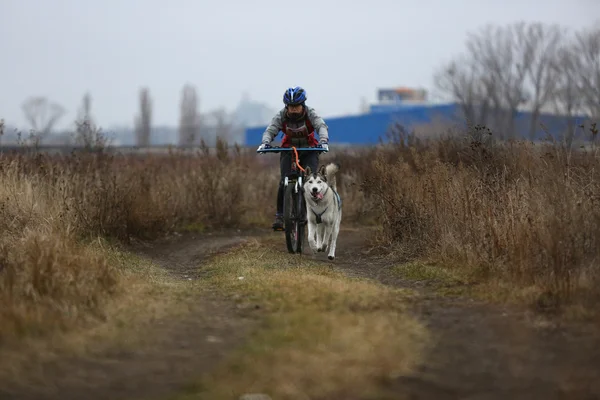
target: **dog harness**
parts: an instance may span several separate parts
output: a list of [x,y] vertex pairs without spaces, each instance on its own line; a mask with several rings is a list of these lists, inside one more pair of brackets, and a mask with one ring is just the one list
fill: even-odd
[[328,207],[326,207],[324,211],[322,213],[318,214],[313,210],[311,210],[315,216],[316,218],[316,222],[317,224],[321,224],[322,222],[322,215],[326,212]]
[[[321,225],[322,221],[322,215],[327,211],[328,207],[326,207],[321,213],[317,214],[315,211],[311,209],[316,218],[316,223]],[[338,210],[341,210],[342,202],[340,195],[333,189],[332,190],[335,195],[336,200],[338,204]],[[325,195],[329,189],[329,187],[328,187],[324,194],[322,195]]]

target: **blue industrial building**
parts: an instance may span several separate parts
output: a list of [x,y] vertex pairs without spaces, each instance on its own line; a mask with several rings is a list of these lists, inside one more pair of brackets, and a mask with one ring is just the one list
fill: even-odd
[[[372,145],[386,140],[386,133],[393,124],[401,124],[406,132],[411,132],[416,128],[432,124],[442,131],[444,126],[452,126],[456,128],[466,128],[466,123],[459,104],[454,103],[444,104],[426,104],[421,97],[417,103],[407,103],[403,97],[405,93],[410,92],[413,96],[415,92],[408,89],[386,89],[379,92],[380,104],[370,105],[369,113],[331,118],[324,117],[329,127],[331,143],[354,145]],[[548,114],[541,114],[536,125],[534,140],[541,140],[550,135],[556,138],[562,136],[571,127],[577,126],[584,122],[585,116],[570,118]],[[514,118],[515,129],[518,137],[529,139],[531,112],[517,112]],[[245,144],[251,146],[260,144],[262,135],[267,126],[246,128],[246,135]],[[282,136],[281,132],[274,142],[278,144]],[[494,126],[487,126],[494,132]]]
[[[447,105],[425,106],[408,107],[401,110],[385,111],[372,106],[370,114],[354,115],[331,118],[324,117],[329,128],[331,142],[355,145],[364,145],[377,144],[381,138],[385,140],[385,135],[388,128],[394,122],[400,123],[407,129],[414,125],[425,124],[439,117],[450,118],[458,122],[460,121],[453,116],[458,108],[453,104]],[[246,128],[246,145],[260,144],[262,135],[267,126]],[[281,138],[281,134],[276,140]]]

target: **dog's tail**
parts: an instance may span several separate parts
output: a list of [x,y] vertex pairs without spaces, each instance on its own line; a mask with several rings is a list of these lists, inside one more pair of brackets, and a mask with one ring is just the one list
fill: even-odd
[[325,174],[328,181],[328,185],[337,191],[336,183],[336,179],[335,174],[339,171],[340,167],[341,166],[337,163],[330,163],[326,166],[325,170]]

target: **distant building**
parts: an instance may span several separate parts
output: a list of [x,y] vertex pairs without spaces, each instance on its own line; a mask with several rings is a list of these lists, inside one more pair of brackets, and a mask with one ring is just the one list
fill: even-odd
[[418,88],[399,87],[397,88],[388,88],[378,89],[377,94],[378,103],[371,105],[370,110],[371,113],[378,112],[389,112],[416,106],[422,106],[428,104],[427,90]]
[[[434,104],[428,101],[427,93],[424,89],[400,88],[381,88],[377,92],[377,103],[370,105],[368,113],[363,109],[361,114],[330,118],[324,116],[329,128],[331,145],[372,145],[388,140],[387,135],[392,127],[403,130],[408,134],[413,134],[418,137],[433,137],[447,133],[449,129],[460,132],[467,128],[461,105],[456,103]],[[548,113],[539,115],[537,127],[533,140],[542,140],[550,133],[556,137],[564,134],[568,130],[573,130],[573,120],[584,121],[585,117],[566,118]],[[518,111],[514,118],[514,132],[518,132],[517,137],[529,139],[528,135],[532,113],[525,111]],[[245,144],[251,146],[260,144],[261,137],[266,127],[266,122],[261,126],[247,128]],[[498,139],[514,137],[503,132],[504,125],[496,122],[491,113],[492,117],[487,125]],[[506,119],[505,113],[499,112],[496,120]],[[277,144],[281,138],[280,134],[273,142]]]
[[424,104],[427,99],[427,91],[424,89],[419,89],[404,87],[399,87],[397,88],[390,88],[378,89],[378,100],[380,104]]

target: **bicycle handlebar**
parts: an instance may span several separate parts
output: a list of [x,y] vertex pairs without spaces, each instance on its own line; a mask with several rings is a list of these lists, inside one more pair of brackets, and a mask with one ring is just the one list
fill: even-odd
[[[274,153],[278,153],[288,151],[293,151],[292,147],[287,148],[281,147],[271,147],[262,150],[258,150],[255,152],[260,153],[268,153],[266,152]],[[326,150],[321,147],[297,147],[296,150],[299,151],[313,151],[326,152],[329,150]]]

